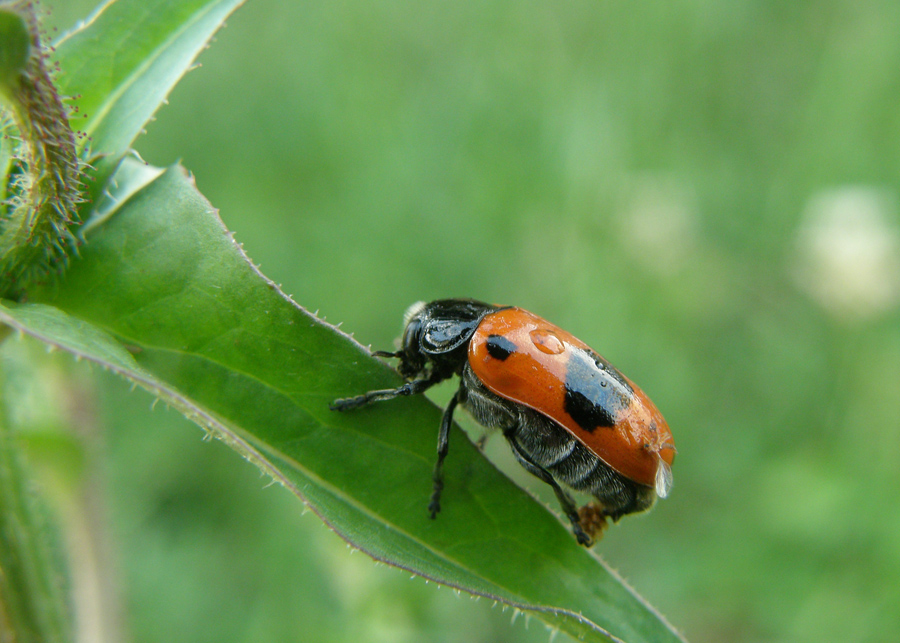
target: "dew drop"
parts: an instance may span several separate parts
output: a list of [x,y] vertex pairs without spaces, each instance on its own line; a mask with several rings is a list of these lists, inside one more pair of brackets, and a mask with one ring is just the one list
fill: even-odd
[[561,339],[551,330],[545,329],[536,329],[530,332],[531,339],[537,349],[544,353],[552,355],[560,354],[565,350],[565,346]]

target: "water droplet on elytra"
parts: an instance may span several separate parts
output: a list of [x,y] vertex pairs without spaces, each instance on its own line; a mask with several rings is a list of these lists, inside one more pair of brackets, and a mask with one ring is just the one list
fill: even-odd
[[547,354],[553,355],[560,354],[565,350],[565,346],[561,339],[551,330],[545,329],[536,329],[530,332],[531,339],[537,349]]

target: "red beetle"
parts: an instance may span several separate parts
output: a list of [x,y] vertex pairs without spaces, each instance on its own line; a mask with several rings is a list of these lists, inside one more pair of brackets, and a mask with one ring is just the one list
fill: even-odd
[[[668,425],[648,396],[606,360],[568,332],[521,308],[497,306],[469,299],[448,299],[416,304],[406,313],[401,349],[395,352],[376,351],[375,356],[400,358],[398,370],[408,383],[395,389],[375,390],[355,397],[336,400],[330,408],[343,411],[403,395],[417,394],[455,374],[461,376],[460,387],[446,408],[440,425],[433,491],[429,508],[433,519],[439,511],[443,485],[442,464],[448,452],[448,436],[454,410],[461,403],[482,426],[501,429],[517,460],[525,469],[552,487],[580,544],[591,546],[594,536],[604,528],[606,516],[615,521],[625,514],[648,510],[658,497],[667,497],[672,485],[671,467],[676,450]],[[579,510],[560,484],[597,499]]]

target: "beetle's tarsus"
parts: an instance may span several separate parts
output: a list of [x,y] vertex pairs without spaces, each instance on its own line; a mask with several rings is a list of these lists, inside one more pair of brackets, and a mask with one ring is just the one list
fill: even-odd
[[593,546],[594,542],[582,529],[580,525],[576,522],[577,523],[573,523],[573,532],[579,544],[589,548]]
[[[437,515],[440,511],[440,506],[439,499],[433,496],[431,502],[429,503],[428,510],[429,510],[431,519],[436,519]],[[439,492],[437,495],[439,496]]]
[[364,394],[358,396],[347,398],[340,398],[329,404],[329,409],[333,411],[338,411],[340,412],[355,409],[370,403],[368,395]]

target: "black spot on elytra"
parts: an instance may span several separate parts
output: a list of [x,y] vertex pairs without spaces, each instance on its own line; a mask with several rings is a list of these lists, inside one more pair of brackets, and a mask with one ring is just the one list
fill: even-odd
[[517,350],[516,345],[509,339],[500,335],[490,335],[486,342],[486,347],[490,356],[501,361],[505,360],[513,353]]
[[600,427],[606,428],[613,427],[615,423],[614,418],[608,409],[591,401],[584,393],[566,386],[566,393],[564,403],[565,411],[586,431],[591,432]]
[[564,409],[578,425],[588,432],[592,432],[598,428],[609,428],[614,426],[616,415],[627,406],[633,394],[631,389],[616,370],[594,353],[574,348],[570,353],[565,388]]

